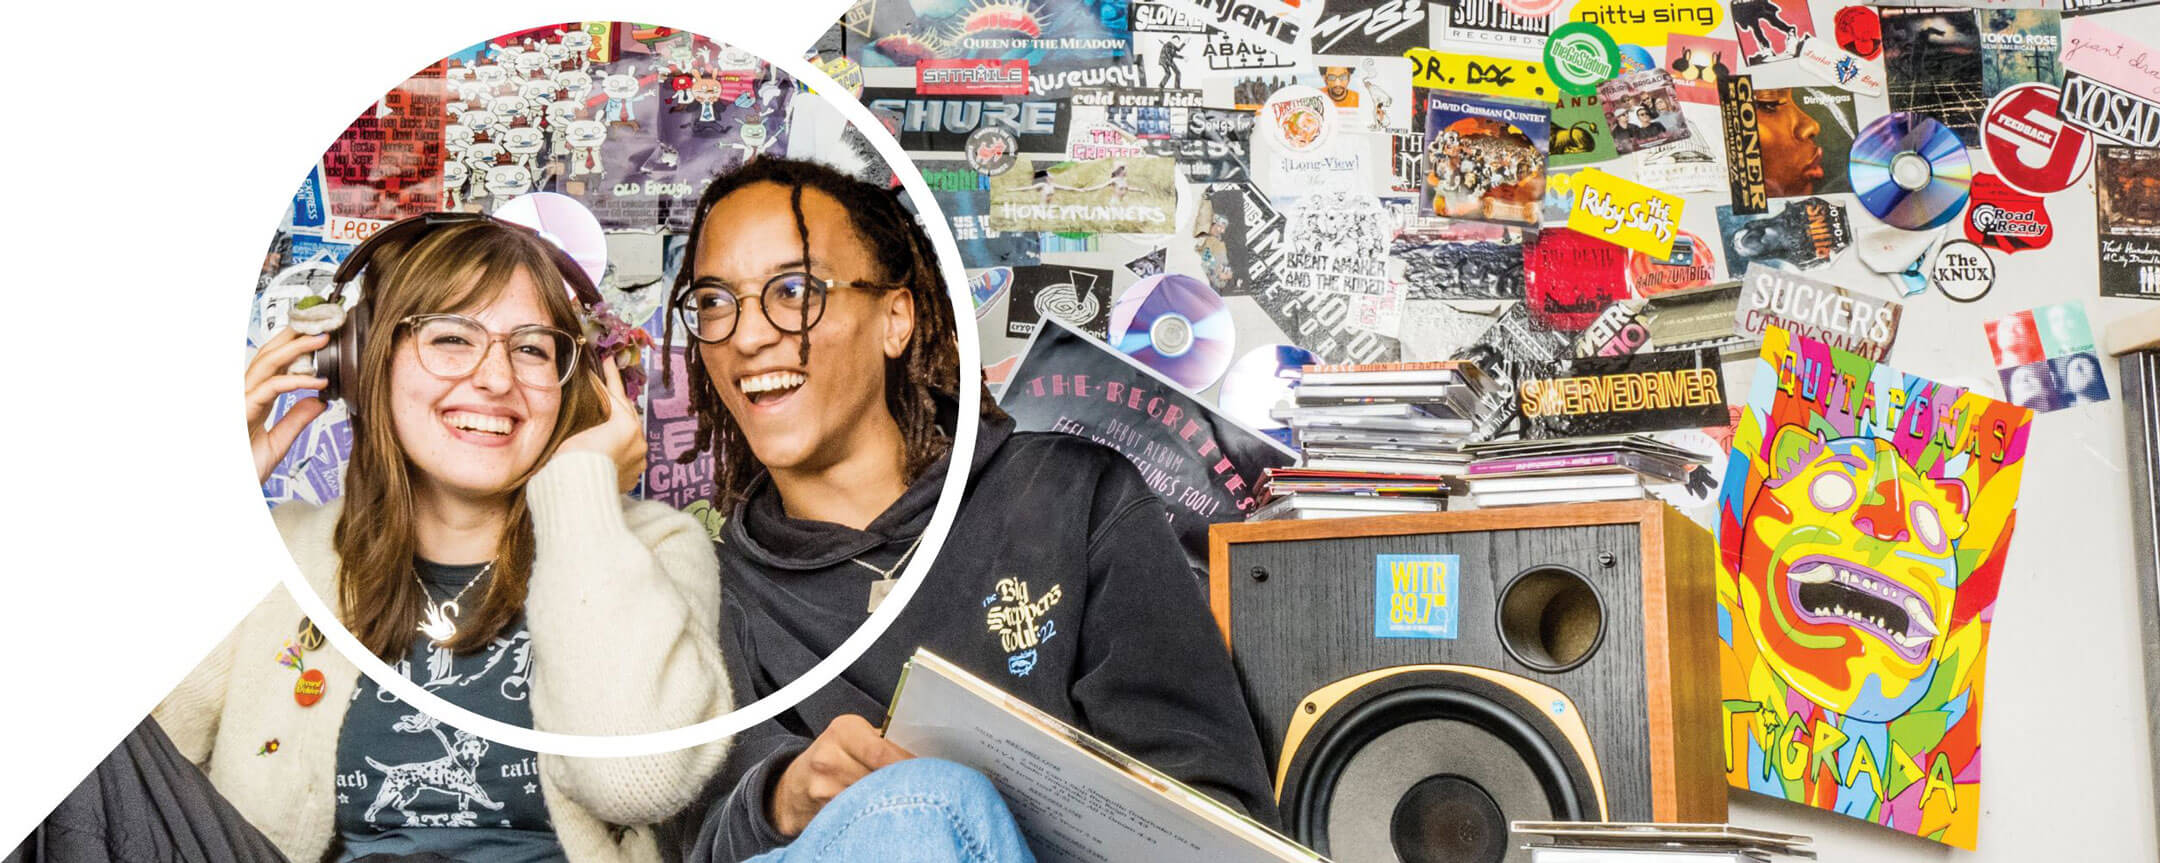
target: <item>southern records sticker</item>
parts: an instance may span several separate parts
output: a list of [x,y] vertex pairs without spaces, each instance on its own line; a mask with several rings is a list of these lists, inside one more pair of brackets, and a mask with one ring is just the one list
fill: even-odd
[[1456,639],[1459,613],[1460,556],[1451,554],[1384,554],[1375,556],[1375,582],[1374,637],[1382,638]]
[[1995,277],[1995,266],[1985,250],[1978,245],[1966,240],[1952,240],[1942,244],[1929,268],[1928,278],[1944,295],[1957,302],[1973,302],[1985,296],[1992,287]]
[[2068,188],[2084,175],[2093,155],[2089,134],[2064,122],[2059,112],[2061,92],[2051,85],[2026,82],[2002,91],[1989,105],[1981,127],[1982,146],[1997,176],[2015,189],[2034,195],[2045,195]]
[[2011,187],[1995,175],[1982,173],[1973,178],[1970,204],[1962,220],[1965,238],[1973,242],[2008,253],[2045,247],[2053,240],[2052,222],[2041,197],[2023,193]]

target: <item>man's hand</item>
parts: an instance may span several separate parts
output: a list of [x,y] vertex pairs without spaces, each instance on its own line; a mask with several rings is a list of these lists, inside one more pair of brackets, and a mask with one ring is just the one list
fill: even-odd
[[782,835],[796,837],[830,800],[872,771],[915,756],[883,738],[879,731],[861,716],[847,714],[835,718],[814,741],[790,762],[775,785],[769,804],[768,818]]

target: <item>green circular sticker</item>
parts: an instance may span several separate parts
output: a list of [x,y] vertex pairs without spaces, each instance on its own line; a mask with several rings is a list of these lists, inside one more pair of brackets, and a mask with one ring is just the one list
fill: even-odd
[[1573,21],[1553,30],[1545,46],[1545,62],[1552,79],[1563,92],[1573,95],[1590,95],[1595,93],[1598,84],[1614,77],[1621,71],[1621,55],[1616,41],[1600,27],[1587,21]]

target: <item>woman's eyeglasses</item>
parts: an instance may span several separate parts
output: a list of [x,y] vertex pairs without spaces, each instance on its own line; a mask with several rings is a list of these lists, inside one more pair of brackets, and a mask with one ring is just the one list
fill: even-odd
[[[805,333],[822,319],[829,291],[844,286],[881,291],[903,288],[903,285],[868,281],[822,279],[804,271],[778,274],[767,281],[757,296],[758,304],[767,320],[777,331],[790,334]],[[715,284],[701,284],[694,286],[677,301],[675,311],[679,322],[696,342],[723,343],[734,334],[741,317],[740,307],[743,300],[728,290]]]
[[430,373],[445,378],[463,378],[478,369],[495,342],[502,342],[514,375],[524,385],[540,388],[557,388],[567,382],[577,367],[580,339],[560,329],[532,323],[498,336],[471,317],[445,313],[414,315],[402,319],[399,325],[411,328],[421,366]]

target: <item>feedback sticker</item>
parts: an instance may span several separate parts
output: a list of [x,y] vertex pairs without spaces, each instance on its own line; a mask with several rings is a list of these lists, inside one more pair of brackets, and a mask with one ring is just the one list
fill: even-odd
[[1456,639],[1460,605],[1457,599],[1460,564],[1459,555],[1407,554],[1403,555],[1376,555],[1374,636],[1380,638]]
[[1595,168],[1587,168],[1575,175],[1578,197],[1567,223],[1569,228],[1660,259],[1670,258],[1685,199],[1610,174]]
[[2082,130],[2064,123],[2058,110],[2063,97],[2059,88],[2039,83],[2023,83],[2004,90],[1989,105],[1981,129],[1982,147],[2001,180],[2016,189],[2039,196],[2067,189],[2083,176],[2092,158],[2091,138]]

